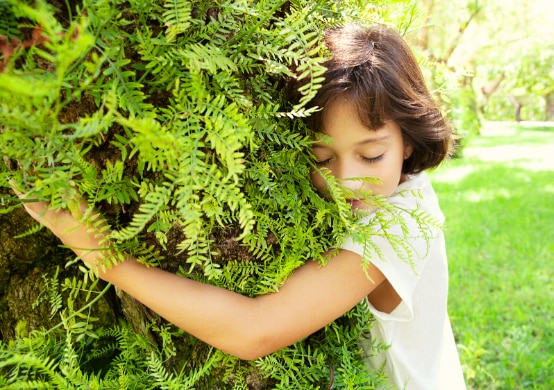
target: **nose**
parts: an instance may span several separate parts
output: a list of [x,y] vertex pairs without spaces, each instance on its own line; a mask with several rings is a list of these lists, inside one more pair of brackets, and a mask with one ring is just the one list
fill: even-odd
[[362,185],[362,182],[358,180],[349,180],[360,176],[353,165],[346,162],[338,162],[332,172],[334,177],[337,179],[338,183],[347,188],[353,190],[359,190]]

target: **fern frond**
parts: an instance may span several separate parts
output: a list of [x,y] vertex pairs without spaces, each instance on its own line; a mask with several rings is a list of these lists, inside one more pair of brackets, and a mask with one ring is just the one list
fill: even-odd
[[62,389],[69,388],[68,384],[63,375],[57,372],[58,366],[58,362],[48,357],[39,357],[31,353],[21,354],[16,353],[0,361],[0,369],[6,370],[13,366],[16,372],[22,369],[28,370],[28,376],[42,376],[42,379],[33,379],[17,381],[11,385],[13,389],[34,389],[45,388],[50,389],[55,388],[55,384],[60,384]]
[[1,1],[0,4],[0,14],[3,15],[0,21],[0,35],[6,37],[8,41],[20,37],[19,22],[17,18],[12,10],[11,6],[6,2]]
[[182,0],[165,0],[164,6],[165,10],[162,15],[163,22],[167,28],[167,35],[170,42],[174,40],[177,35],[186,32],[190,25],[192,7],[190,1]]
[[178,57],[186,64],[187,68],[192,68],[198,71],[204,70],[211,74],[216,74],[220,72],[233,72],[237,71],[237,65],[219,47],[208,43],[209,44],[190,44],[183,48],[176,49],[174,57]]
[[35,234],[40,231],[44,228],[44,226],[40,224],[35,224],[35,225],[26,231],[20,234],[13,237],[14,239],[18,239],[22,238]]
[[110,236],[114,239],[121,241],[129,240],[137,236],[154,217],[161,210],[163,210],[170,201],[170,197],[173,190],[173,185],[166,181],[162,186],[144,185],[140,187],[139,194],[144,196],[143,204],[139,208],[138,212],[134,216],[128,227],[122,229],[118,231],[113,231]]

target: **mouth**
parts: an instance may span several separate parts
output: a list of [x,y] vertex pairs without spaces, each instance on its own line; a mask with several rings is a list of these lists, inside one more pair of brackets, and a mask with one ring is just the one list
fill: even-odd
[[363,208],[365,205],[364,201],[361,199],[347,199],[347,202],[350,203],[352,209],[353,208]]

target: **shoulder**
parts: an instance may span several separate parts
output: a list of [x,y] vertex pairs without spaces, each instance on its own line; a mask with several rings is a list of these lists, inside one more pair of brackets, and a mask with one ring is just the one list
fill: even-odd
[[360,224],[368,226],[373,235],[381,233],[386,236],[395,235],[402,236],[407,239],[424,235],[435,233],[441,229],[444,222],[444,216],[440,208],[438,200],[428,176],[423,172],[410,177],[398,186],[394,193],[384,201],[380,207],[369,215],[360,220]]
[[409,204],[416,205],[424,205],[439,208],[437,197],[431,182],[427,174],[423,172],[409,176],[407,180],[401,183],[394,192],[388,199],[389,203],[396,205],[405,205]]
[[435,231],[441,229],[445,219],[439,204],[439,201],[428,176],[423,172],[416,175],[410,176],[409,179],[400,184],[395,191],[387,200],[388,207],[383,208],[376,213],[376,217],[383,219],[391,218],[396,221],[400,222],[400,225],[404,224],[403,229],[415,229],[414,232],[422,229]]
[[418,274],[436,248],[442,247],[444,240],[442,229],[444,218],[433,189],[427,175],[421,173],[402,183],[384,205],[370,215],[361,219],[359,229],[350,233],[343,242],[341,248],[357,253],[367,262],[378,264],[379,268],[388,267],[405,269],[408,275]]

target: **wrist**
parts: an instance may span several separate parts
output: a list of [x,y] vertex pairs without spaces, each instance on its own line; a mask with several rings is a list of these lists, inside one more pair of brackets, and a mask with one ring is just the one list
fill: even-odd
[[100,228],[92,226],[91,222],[84,221],[71,228],[55,232],[58,237],[63,244],[74,252],[83,262],[97,273],[102,269],[104,269],[112,263],[116,255],[112,242],[108,237],[109,230],[102,228],[106,225],[102,224]]

